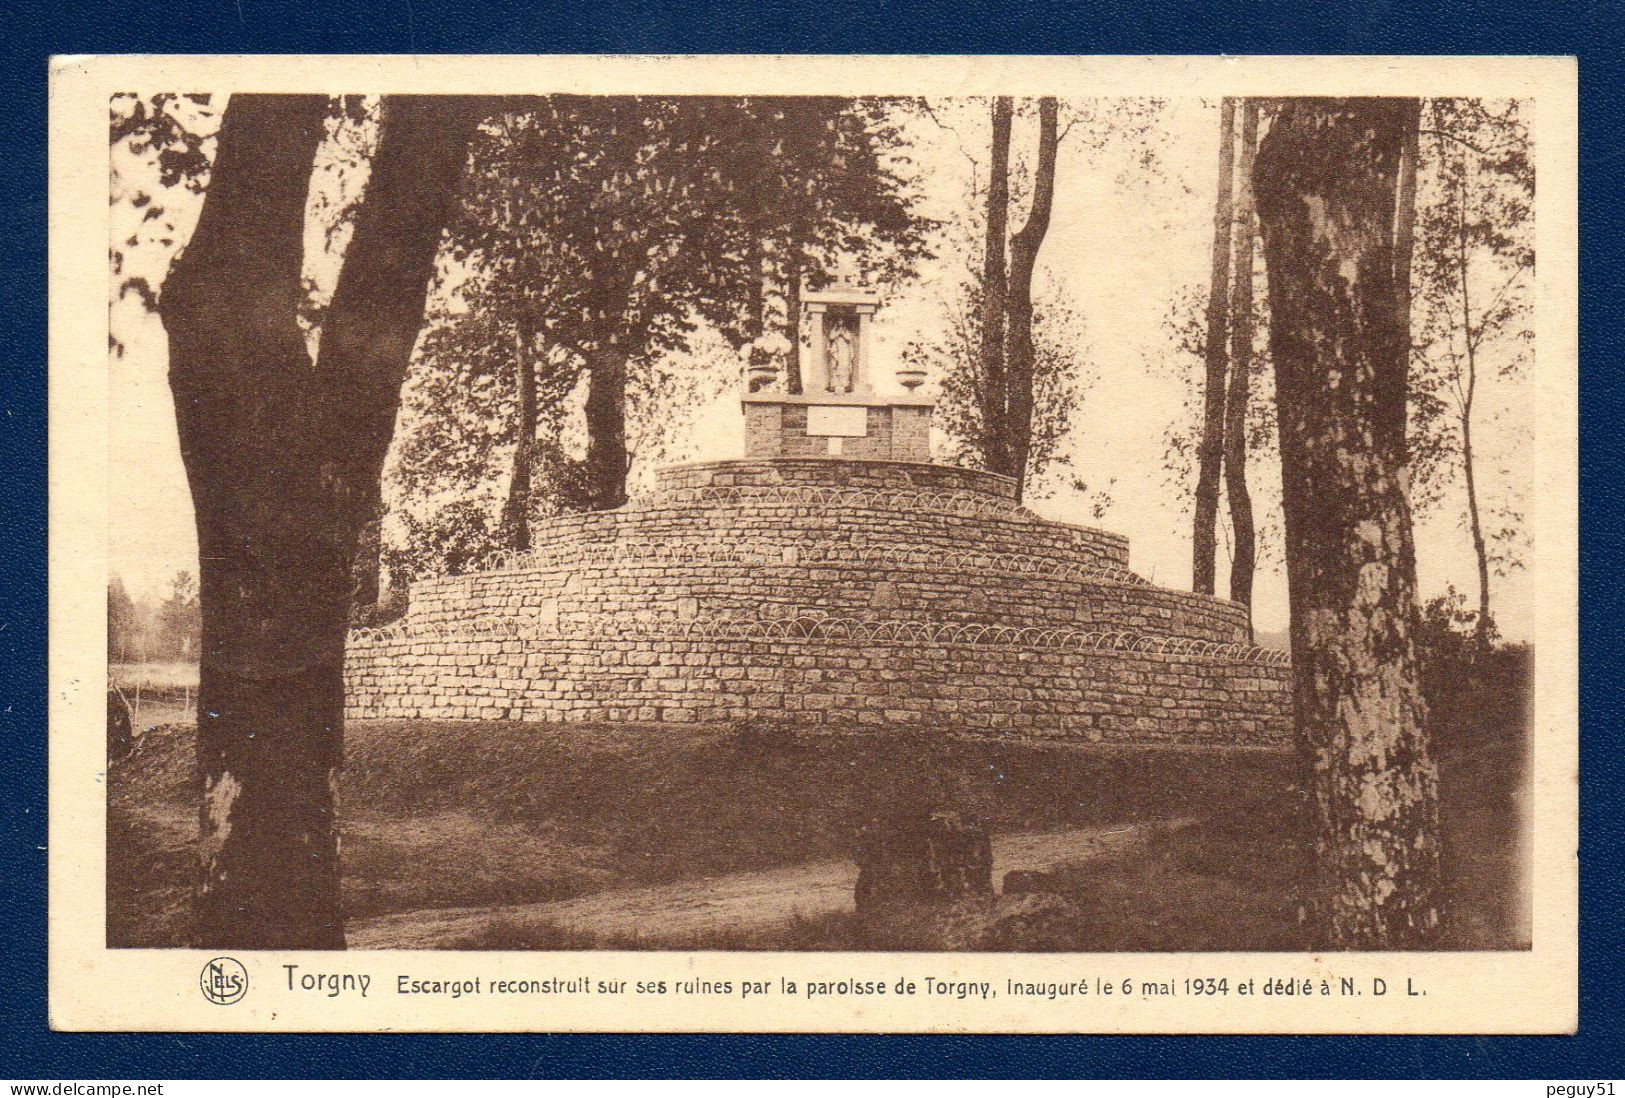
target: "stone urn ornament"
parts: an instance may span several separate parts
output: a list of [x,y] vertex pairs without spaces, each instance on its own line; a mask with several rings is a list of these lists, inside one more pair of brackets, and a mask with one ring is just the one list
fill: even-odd
[[925,382],[927,375],[924,369],[915,365],[904,364],[897,369],[896,376],[899,383],[908,393],[913,393]]
[[754,393],[769,389],[776,383],[779,373],[777,365],[770,360],[754,362],[747,366],[746,371],[748,391]]

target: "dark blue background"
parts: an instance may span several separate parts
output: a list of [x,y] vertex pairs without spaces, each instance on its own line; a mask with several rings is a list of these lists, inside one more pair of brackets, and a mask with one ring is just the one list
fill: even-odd
[[[0,849],[0,1078],[643,1076],[1056,1076],[1521,1077],[1565,1079],[1623,1076],[1616,1050],[1622,1028],[1620,784],[1620,587],[1609,565],[1620,557],[1621,308],[1621,87],[1625,85],[1620,2],[1209,2],[1198,7],[1133,0],[1068,3],[829,0],[798,6],[749,0],[624,3],[619,0],[380,0],[43,3],[4,4],[4,102],[10,138],[0,161],[5,187],[0,344],[8,353],[0,399],[0,768],[7,784]],[[46,552],[46,58],[51,53],[146,52],[603,52],[1386,53],[1577,54],[1581,59],[1582,311],[1582,801],[1581,1032],[1578,1038],[1145,1038],[705,1036],[169,1036],[52,1034],[45,1027]]]

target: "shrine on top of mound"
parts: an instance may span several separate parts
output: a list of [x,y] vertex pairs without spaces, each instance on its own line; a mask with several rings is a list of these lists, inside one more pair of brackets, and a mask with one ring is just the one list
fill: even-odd
[[531,551],[494,557],[483,570],[416,581],[401,622],[352,632],[346,664],[347,714],[352,717],[722,724],[770,720],[820,728],[905,727],[1007,732],[1115,743],[1285,744],[1290,738],[1290,675],[1284,654],[1251,645],[1245,608],[1218,598],[1154,587],[1129,570],[1127,539],[1107,531],[1043,519],[1021,505],[1009,477],[930,462],[931,399],[919,393],[923,373],[899,369],[897,391],[874,385],[873,327],[882,298],[872,289],[841,283],[802,297],[805,346],[801,392],[790,392],[770,363],[750,367],[742,395],[745,457],[657,469],[654,487],[618,509],[552,517],[533,524]]
[[810,345],[803,361],[803,390],[797,394],[779,389],[778,369],[770,363],[754,369],[742,398],[745,418],[745,457],[753,459],[820,457],[927,463],[930,459],[930,429],[933,401],[915,392],[925,379],[922,370],[900,369],[898,379],[905,392],[884,396],[877,393],[871,381],[872,324],[881,295],[843,281],[823,291],[803,291],[800,301]]

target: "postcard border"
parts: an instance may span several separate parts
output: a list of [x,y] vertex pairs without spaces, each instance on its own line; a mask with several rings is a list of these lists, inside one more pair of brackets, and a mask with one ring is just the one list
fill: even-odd
[[[1620,802],[1621,763],[1600,722],[1583,717],[1581,835],[1588,874],[1582,878],[1582,1037],[1558,1042],[1489,1038],[1490,1057],[1483,1038],[1033,1038],[636,1036],[506,1037],[416,1036],[410,1038],[218,1036],[196,1038],[179,1058],[172,1037],[64,1036],[6,1026],[7,1066],[73,1074],[98,1059],[96,1071],[149,1069],[147,1073],[298,1075],[320,1066],[363,1075],[462,1075],[527,1071],[546,1046],[550,1074],[601,1074],[615,1060],[631,1074],[662,1075],[710,1061],[739,1071],[808,1074],[998,1074],[1001,1064],[1019,1065],[1021,1074],[1096,1074],[1096,1070],[1211,1075],[1249,1065],[1260,1075],[1447,1074],[1447,1068],[1486,1074],[1571,1075],[1602,1063],[1600,1037],[1617,1029],[1620,962],[1616,880],[1621,855],[1602,846]],[[3,498],[17,571],[5,595],[13,663],[25,685],[7,722],[15,733],[12,843],[7,844],[6,907],[32,911],[13,943],[6,994],[8,1018],[43,1022],[43,920],[37,917],[44,890],[44,524],[44,322],[33,295],[9,294],[8,309],[21,360],[39,365],[14,374],[12,429],[0,434],[0,453],[18,473]],[[1581,580],[1589,594],[1581,609],[1581,668],[1618,666],[1612,631],[1621,593],[1606,572],[1603,551],[1617,548],[1620,516],[1610,504],[1620,438],[1615,419],[1593,414],[1581,420]],[[1582,174],[1582,353],[1588,362],[1618,361],[1622,336],[1610,321],[1620,282],[1620,209],[1607,179],[1595,170]],[[1599,163],[1622,127],[1617,97],[1599,120],[1597,89],[1620,72],[1607,73],[1599,32],[1582,67],[1582,162]],[[38,208],[23,211],[8,275],[22,284],[43,285],[44,220]],[[1561,16],[1521,4],[1525,27],[1506,39],[1531,50],[1572,51]],[[1582,403],[1597,412],[1625,407],[1619,381],[1601,369],[1581,373]],[[1603,675],[1581,680],[1582,714],[1606,714],[1618,707],[1620,688]],[[1354,42],[1315,44],[1329,20],[1324,8],[1304,18],[1291,43],[1276,31],[1274,46],[1305,52]],[[264,51],[320,47],[313,34],[274,32],[230,45]],[[6,168],[21,193],[38,192],[45,168],[40,157],[19,157]],[[1431,49],[1483,48],[1486,26],[1477,24],[1471,44],[1430,37]],[[444,49],[465,46],[467,33],[419,31]],[[21,96],[30,115],[43,110],[44,95]],[[1206,16],[1213,25],[1235,19],[1216,4]],[[1050,33],[1034,34],[1029,16],[1029,41],[1058,47]],[[1357,44],[1379,52],[1395,31]],[[398,31],[378,47],[401,49]],[[960,49],[997,48],[993,44],[958,42]],[[510,37],[500,43],[510,48],[535,48]],[[126,40],[121,47],[139,49],[154,43]],[[1135,48],[1123,34],[1116,48]],[[1086,1050],[1093,1063],[1073,1059]]]

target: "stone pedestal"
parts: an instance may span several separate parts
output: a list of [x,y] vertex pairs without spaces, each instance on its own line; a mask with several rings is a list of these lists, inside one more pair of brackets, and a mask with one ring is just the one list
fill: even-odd
[[901,395],[884,397],[824,394],[789,394],[769,392],[745,394],[742,398],[745,420],[745,458],[750,459],[798,458],[841,458],[851,460],[883,460],[922,463],[930,462],[930,427],[932,402],[926,398]]

